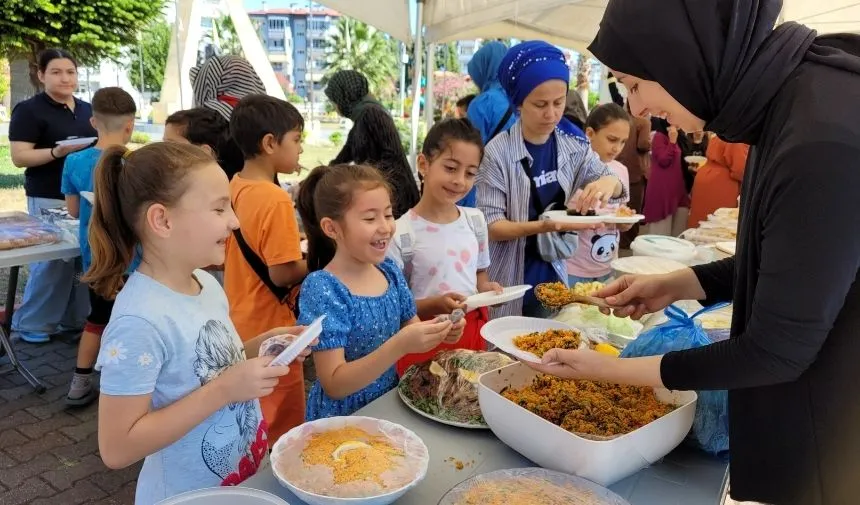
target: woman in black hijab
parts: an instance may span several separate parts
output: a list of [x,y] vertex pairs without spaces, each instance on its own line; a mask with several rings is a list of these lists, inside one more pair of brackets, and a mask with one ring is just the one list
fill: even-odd
[[371,165],[380,170],[392,187],[392,202],[394,218],[398,218],[416,205],[420,197],[417,184],[402,146],[395,123],[384,107],[371,97],[367,79],[361,74],[353,70],[343,70],[334,74],[329,81],[324,93],[335,105],[341,115],[352,120],[354,124],[347,137],[346,143],[332,164],[351,163]]
[[731,498],[783,505],[849,505],[860,501],[860,284],[855,282],[860,268],[860,209],[856,197],[860,182],[860,40],[853,35],[817,36],[813,30],[792,22],[773,27],[782,6],[779,0],[611,0],[591,50],[628,88],[634,114],[653,113],[688,131],[711,130],[728,142],[749,143],[755,147],[746,171],[736,257],[662,276],[623,277],[597,294],[618,308],[617,314],[639,317],[681,299],[734,302],[732,338],[706,347],[647,358],[617,359],[584,351],[550,351],[542,359],[564,365],[539,367],[553,374],[688,390],[729,390],[731,473]]

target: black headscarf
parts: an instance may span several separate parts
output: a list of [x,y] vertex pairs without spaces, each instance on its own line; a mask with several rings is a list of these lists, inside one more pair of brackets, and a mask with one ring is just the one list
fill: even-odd
[[789,75],[805,60],[860,74],[860,48],[856,38],[847,36],[816,37],[816,32],[792,21],[773,28],[782,7],[782,0],[610,0],[596,38],[588,48],[600,61],[614,70],[659,83],[680,103],[698,117],[706,121],[706,130],[713,131],[728,141],[754,144],[758,138],[767,108]]
[[365,76],[355,70],[343,70],[335,73],[328,82],[324,91],[327,97],[336,105],[343,116],[355,122],[368,105],[380,104],[370,96],[369,83]]

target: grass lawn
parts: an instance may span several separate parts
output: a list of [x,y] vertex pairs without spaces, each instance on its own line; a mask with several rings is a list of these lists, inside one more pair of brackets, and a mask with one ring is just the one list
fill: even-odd
[[[8,144],[0,143],[0,211],[18,210],[26,211],[26,202],[23,188],[24,180],[24,170],[14,166],[11,161]],[[326,164],[336,156],[339,149],[332,146],[321,146],[305,145],[300,161],[305,170],[300,173],[281,177],[284,181],[295,181],[303,179],[311,169],[321,164]]]

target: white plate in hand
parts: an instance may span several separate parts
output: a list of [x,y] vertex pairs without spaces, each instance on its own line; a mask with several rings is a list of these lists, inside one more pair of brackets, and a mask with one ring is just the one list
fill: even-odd
[[533,287],[530,285],[518,285],[504,288],[502,293],[498,294],[494,292],[486,292],[473,295],[467,298],[464,303],[468,310],[503,304],[523,297]]
[[74,138],[58,141],[56,143],[57,146],[77,146],[88,145],[98,140],[98,137],[86,137],[84,138]]
[[631,216],[620,216],[615,214],[615,211],[607,211],[607,214],[602,214],[598,210],[598,216],[603,220],[602,222],[609,224],[635,224],[645,219],[645,216],[640,214],[635,214]]
[[732,255],[732,256],[736,254],[736,242],[727,241],[725,242],[717,242],[715,245],[716,249],[727,254]]
[[81,191],[80,194],[83,198],[87,200],[90,204],[94,204],[94,193],[89,191]]
[[302,351],[306,348],[322,333],[323,329],[322,323],[326,316],[324,313],[306,327],[281,353],[272,360],[268,366],[284,366],[288,365],[297,358]]
[[481,329],[481,336],[488,342],[496,346],[498,350],[506,353],[520,360],[535,363],[541,363],[541,358],[534,354],[518,349],[513,342],[514,338],[536,332],[542,332],[550,330],[571,330],[580,333],[584,343],[586,338],[583,332],[571,326],[561,322],[547,319],[523,317],[519,316],[509,316],[492,320],[484,325]]
[[565,210],[545,211],[541,216],[542,219],[547,219],[554,222],[573,224],[597,224],[606,222],[606,216],[601,216],[597,215],[593,216],[576,216],[568,215]]

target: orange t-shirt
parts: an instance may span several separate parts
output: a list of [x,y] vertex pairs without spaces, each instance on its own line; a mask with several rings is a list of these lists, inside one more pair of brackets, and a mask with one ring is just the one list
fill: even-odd
[[[293,202],[288,193],[270,181],[258,181],[243,179],[238,173],[230,182],[232,204],[239,221],[242,235],[252,250],[269,266],[301,260],[300,237]],[[247,341],[273,328],[295,325],[296,317],[287,305],[281,303],[264,284],[245,259],[233,236],[227,239],[226,249],[224,287],[230,306],[230,316],[242,340]],[[274,443],[280,435],[303,422],[305,411],[303,374],[301,365],[294,362],[288,375],[282,377],[274,393],[261,399],[262,414],[269,425],[270,443]]]

